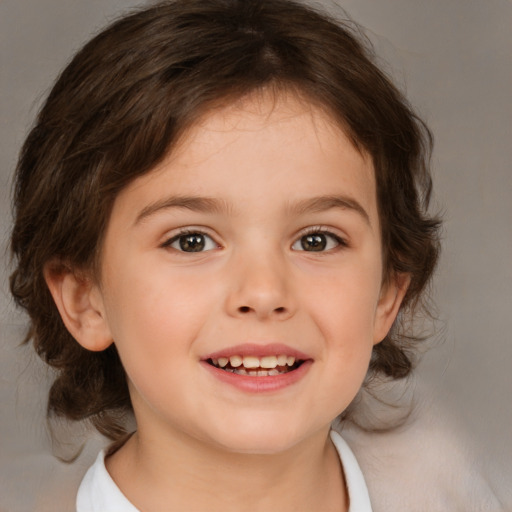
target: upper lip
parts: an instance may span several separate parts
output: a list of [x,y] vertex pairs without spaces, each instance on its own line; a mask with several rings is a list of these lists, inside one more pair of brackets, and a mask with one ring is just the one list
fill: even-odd
[[216,359],[223,357],[228,358],[232,356],[245,356],[262,357],[274,355],[281,355],[292,356],[299,360],[307,360],[312,358],[301,351],[281,343],[269,343],[265,344],[245,343],[225,348],[202,357],[203,360]]

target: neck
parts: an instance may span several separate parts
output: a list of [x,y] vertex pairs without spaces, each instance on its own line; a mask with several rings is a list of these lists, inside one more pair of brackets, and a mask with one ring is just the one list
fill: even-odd
[[233,453],[189,437],[167,438],[163,444],[159,435],[157,441],[140,429],[122,448],[107,460],[107,469],[121,490],[136,507],[143,511],[200,510],[229,512],[243,509],[249,512],[268,510],[290,511],[303,510],[344,511],[349,508],[341,467],[337,453],[328,436],[328,428],[319,432],[284,452],[267,455]]

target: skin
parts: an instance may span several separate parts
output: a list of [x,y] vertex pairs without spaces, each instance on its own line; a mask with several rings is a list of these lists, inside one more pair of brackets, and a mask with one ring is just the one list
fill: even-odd
[[[45,275],[65,324],[80,344],[91,350],[102,350],[115,342],[126,371],[138,429],[131,439],[107,461],[107,469],[126,496],[141,510],[238,510],[242,502],[245,510],[347,510],[348,501],[338,458],[328,436],[331,421],[349,405],[365,378],[373,345],[381,341],[392,326],[408,283],[402,275],[384,279],[374,172],[370,157],[356,149],[340,128],[322,111],[290,94],[274,98],[261,93],[207,115],[187,132],[178,146],[160,165],[125,188],[116,199],[105,238],[100,279],[77,279],[73,274]],[[308,368],[297,382],[273,391],[247,392],[218,379],[204,365],[206,355],[246,342],[257,346],[277,342],[308,355]],[[203,236],[204,250],[197,252],[182,251],[183,230]],[[323,251],[312,251],[305,237],[309,233],[326,245]]]

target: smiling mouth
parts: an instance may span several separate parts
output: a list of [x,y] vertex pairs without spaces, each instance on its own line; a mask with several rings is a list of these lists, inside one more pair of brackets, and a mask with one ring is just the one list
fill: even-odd
[[246,376],[261,377],[282,375],[294,371],[305,362],[292,356],[280,355],[275,355],[260,357],[235,355],[228,358],[227,357],[211,358],[207,359],[207,363],[214,367],[227,372]]

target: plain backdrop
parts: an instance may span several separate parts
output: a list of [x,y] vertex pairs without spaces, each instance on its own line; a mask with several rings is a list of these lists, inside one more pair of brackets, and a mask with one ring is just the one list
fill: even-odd
[[[434,291],[440,319],[433,349],[428,352],[418,370],[418,378],[429,397],[454,418],[461,436],[468,436],[492,485],[505,501],[512,486],[512,40],[512,3],[508,0],[347,0],[341,4],[353,18],[364,26],[384,66],[433,130],[436,143],[433,161],[435,180],[435,208],[444,212],[443,252]],[[0,511],[51,510],[70,510],[76,486],[102,440],[92,439],[77,462],[70,467],[55,460],[43,416],[50,376],[28,347],[20,347],[26,318],[14,308],[8,292],[8,234],[11,220],[10,205],[11,177],[21,143],[56,75],[70,57],[95,31],[137,3],[127,0],[0,0],[0,232],[2,267],[0,274]],[[318,2],[331,9],[335,2]]]

